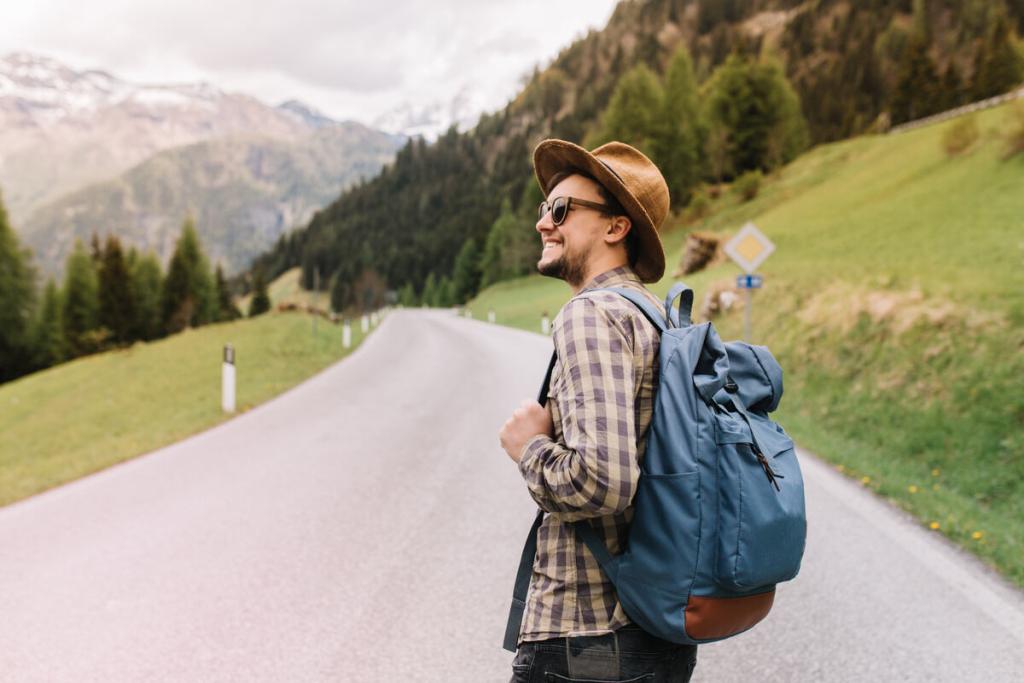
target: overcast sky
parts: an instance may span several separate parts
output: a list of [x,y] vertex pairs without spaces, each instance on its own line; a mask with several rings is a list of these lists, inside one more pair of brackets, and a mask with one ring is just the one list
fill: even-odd
[[154,83],[206,80],[226,90],[248,92],[272,104],[291,98],[300,99],[334,117],[368,122],[403,103],[418,105],[449,101],[462,89],[485,111],[500,108],[517,90],[523,74],[548,61],[589,28],[603,28],[616,0],[174,0],[28,0],[4,2],[0,14],[0,54],[24,50],[57,58],[78,69],[99,68],[131,81]]

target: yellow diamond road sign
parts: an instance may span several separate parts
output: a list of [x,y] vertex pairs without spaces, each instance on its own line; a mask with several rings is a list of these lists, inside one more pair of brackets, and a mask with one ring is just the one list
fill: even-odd
[[724,247],[725,253],[748,273],[753,273],[767,258],[774,251],[775,246],[752,222],[748,222],[741,229]]

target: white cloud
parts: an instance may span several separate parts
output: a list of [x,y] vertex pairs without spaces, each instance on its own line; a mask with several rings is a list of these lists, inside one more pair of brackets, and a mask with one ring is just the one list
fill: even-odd
[[272,103],[296,97],[336,117],[369,121],[404,102],[419,105],[448,100],[467,89],[483,109],[499,108],[517,90],[519,78],[537,63],[544,63],[588,28],[604,26],[615,0],[518,1],[514,3],[495,0],[333,0],[181,0],[159,2],[139,0],[35,0],[4,9],[0,27],[0,54],[19,49],[52,55],[77,68],[101,68],[133,81],[152,82],[206,80],[226,89],[249,92]]

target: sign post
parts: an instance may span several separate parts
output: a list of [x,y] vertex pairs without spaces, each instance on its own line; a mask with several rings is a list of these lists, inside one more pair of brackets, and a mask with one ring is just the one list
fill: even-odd
[[741,229],[724,247],[725,253],[747,273],[737,277],[737,288],[745,290],[744,325],[744,339],[748,342],[752,341],[752,290],[763,287],[763,277],[753,273],[762,264],[775,249],[775,245],[751,222],[747,222]]

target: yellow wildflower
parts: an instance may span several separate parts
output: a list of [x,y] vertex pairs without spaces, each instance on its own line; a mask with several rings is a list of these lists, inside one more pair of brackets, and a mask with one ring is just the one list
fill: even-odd
[[919,488],[915,485],[912,485],[908,486],[908,492],[912,494],[913,494],[917,493],[918,489]]
[[981,531],[974,531],[972,534],[972,538],[975,540],[980,540],[983,536],[983,532]]
[[937,530],[941,527],[940,526],[939,522],[935,521],[932,521],[929,526],[932,530]]

